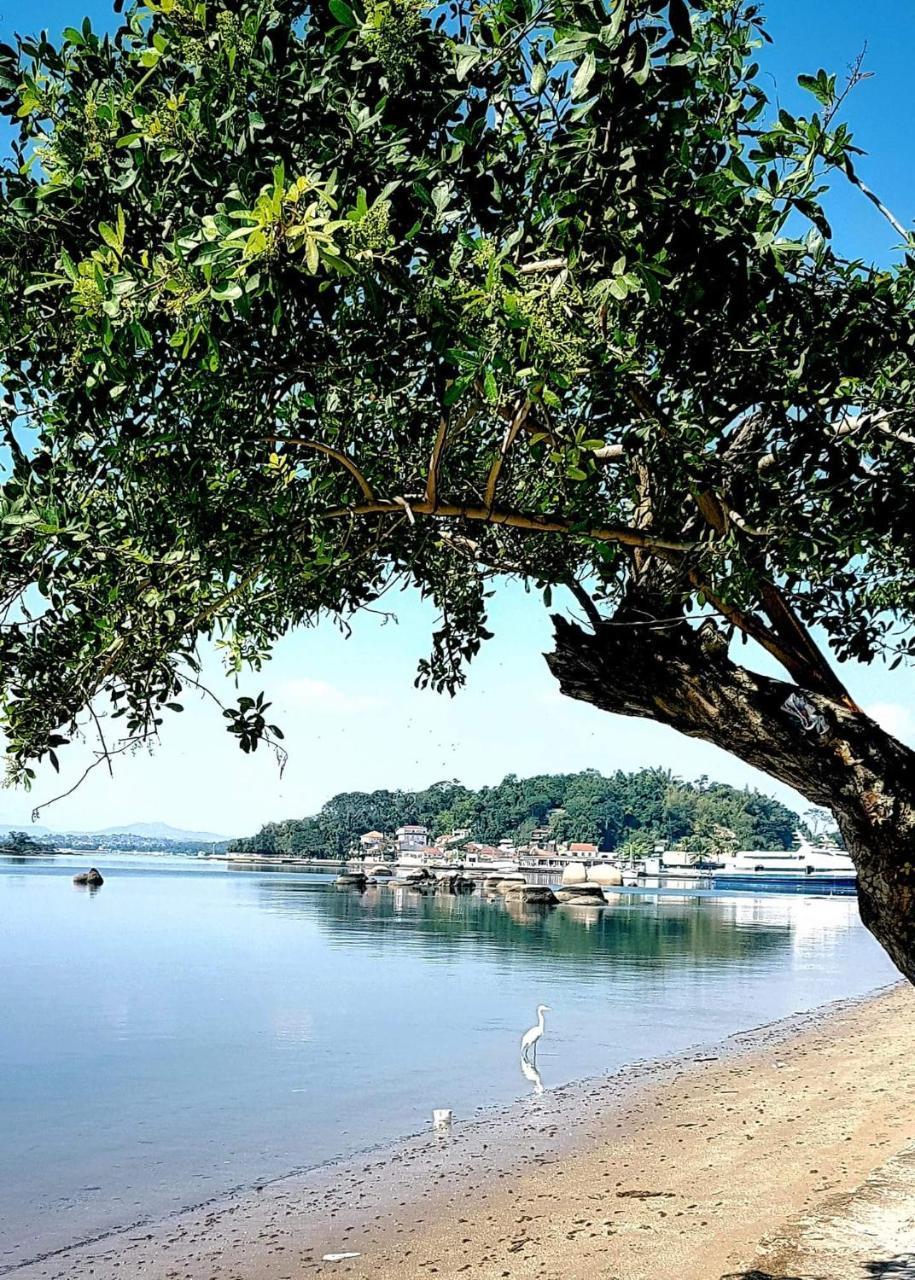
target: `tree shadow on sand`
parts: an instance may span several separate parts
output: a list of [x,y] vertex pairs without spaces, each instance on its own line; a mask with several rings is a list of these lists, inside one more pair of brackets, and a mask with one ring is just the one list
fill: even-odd
[[828,1276],[807,1274],[802,1276],[780,1272],[775,1274],[753,1268],[753,1270],[736,1273],[730,1273],[721,1276],[719,1280],[830,1280]]
[[915,1280],[915,1253],[908,1252],[891,1259],[868,1262],[864,1267],[864,1274],[877,1280]]
[[[874,1260],[860,1264],[860,1272],[856,1273],[863,1280],[915,1280],[915,1253],[905,1253],[892,1258]],[[747,1271],[722,1275],[719,1280],[832,1280],[828,1276],[820,1274],[790,1275],[783,1272],[775,1273],[754,1269]],[[848,1272],[848,1280],[852,1280],[852,1273]]]

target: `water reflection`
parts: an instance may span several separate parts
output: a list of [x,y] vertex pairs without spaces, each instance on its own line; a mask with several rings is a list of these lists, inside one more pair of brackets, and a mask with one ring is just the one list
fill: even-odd
[[520,1065],[521,1071],[524,1076],[533,1086],[532,1093],[535,1095],[541,1095],[544,1091],[544,1087],[541,1074],[535,1062],[530,1061],[522,1054],[520,1058]]
[[74,881],[71,885],[72,889],[76,892],[91,897],[95,897],[104,886],[100,884],[87,884]]
[[[12,1262],[38,1238],[48,1250],[146,1213],[164,1213],[232,1186],[314,1164],[428,1127],[433,1107],[452,1108],[457,1123],[480,1107],[538,1095],[546,1088],[679,1051],[838,997],[860,994],[893,979],[892,967],[859,923],[855,899],[621,891],[604,908],[536,907],[494,896],[415,892],[405,885],[335,893],[330,876],[227,870],[189,860],[99,858],[106,889],[89,904],[69,884],[84,857],[0,864],[0,1074],[4,1087],[4,1139],[0,1146],[0,1258]],[[541,1001],[553,1009],[538,1063],[518,1066],[518,1041]],[[73,999],[74,982],[93,999]]]
[[[586,956],[589,965],[581,980],[593,980],[595,969],[604,971],[627,959],[636,959],[640,967],[660,968],[685,960],[748,961],[790,949],[797,923],[809,914],[795,897],[744,898],[694,894],[614,893],[605,907],[567,905],[555,909],[523,904],[519,899],[474,894],[416,893],[408,886],[371,886],[364,892],[326,893],[322,883],[302,877],[268,877],[258,883],[259,904],[268,911],[311,918],[333,946],[409,949],[435,961],[472,944],[477,949],[518,963],[532,953],[565,967],[577,967]],[[854,902],[825,899],[821,927],[826,933],[855,926],[857,918]]]

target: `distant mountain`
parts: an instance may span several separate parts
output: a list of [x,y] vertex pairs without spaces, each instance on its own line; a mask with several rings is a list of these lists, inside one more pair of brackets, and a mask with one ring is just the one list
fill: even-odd
[[192,841],[204,843],[214,843],[227,840],[226,836],[211,832],[180,829],[163,822],[138,822],[119,826],[114,826],[88,833],[93,835],[116,836],[135,836],[158,840],[177,842],[185,842]]
[[6,836],[12,831],[23,831],[34,837],[46,836],[51,834],[49,827],[31,823],[27,821],[21,821],[19,822],[0,822],[0,836]]

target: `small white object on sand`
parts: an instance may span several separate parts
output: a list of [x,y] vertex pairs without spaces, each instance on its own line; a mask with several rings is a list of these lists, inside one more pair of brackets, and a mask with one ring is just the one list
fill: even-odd
[[450,1129],[452,1124],[453,1117],[453,1113],[451,1109],[433,1109],[432,1115],[433,1119],[433,1124],[436,1129]]
[[357,1252],[340,1252],[338,1253],[329,1253],[322,1256],[322,1261],[329,1262],[335,1262],[357,1258],[362,1255]]

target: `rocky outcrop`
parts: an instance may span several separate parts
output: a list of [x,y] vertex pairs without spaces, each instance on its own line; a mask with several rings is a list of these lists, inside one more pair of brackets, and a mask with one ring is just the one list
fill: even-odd
[[602,906],[607,904],[600,885],[584,883],[586,884],[563,886],[557,892],[556,897],[559,902],[577,905]]
[[491,881],[489,887],[494,889],[498,894],[505,894],[525,888],[526,882],[523,877],[518,877],[506,877],[495,882],[494,885]]
[[563,886],[581,884],[586,882],[588,875],[587,870],[583,863],[569,863],[562,871],[561,882]]
[[601,864],[589,868],[587,872],[587,881],[600,886],[618,886],[622,884],[622,873],[617,867],[607,864]]
[[345,873],[337,876],[335,882],[335,886],[339,888],[351,888],[364,889],[368,883],[367,878],[363,873]]
[[95,868],[91,868],[88,872],[80,873],[73,877],[73,884],[80,886],[99,887],[105,882],[100,872]]
[[475,887],[475,881],[456,870],[435,873],[436,888],[444,892],[456,893],[471,892]]
[[499,889],[503,893],[507,901],[521,902],[526,905],[554,905],[558,900],[551,888],[546,885],[531,885],[514,882],[508,882],[508,888],[503,890],[500,884]]

